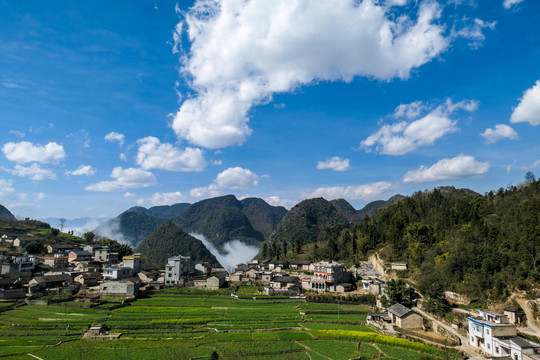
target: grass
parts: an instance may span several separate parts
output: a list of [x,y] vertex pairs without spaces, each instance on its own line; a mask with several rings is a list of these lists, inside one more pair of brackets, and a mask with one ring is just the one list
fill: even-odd
[[[375,355],[388,358],[420,359],[420,355],[428,354],[435,359],[441,359],[441,352],[425,345],[381,335],[364,326],[363,321],[369,308],[361,305],[340,305],[338,317],[337,304],[307,303],[302,300],[261,299],[256,301],[238,300],[223,292],[196,292],[180,290],[166,290],[154,293],[120,308],[108,309],[97,304],[68,302],[46,306],[27,305],[0,313],[0,358],[5,359],[30,359],[26,352],[48,360],[107,359],[186,359],[199,356],[210,356],[215,350],[222,359],[345,359],[363,357],[371,358]],[[81,340],[82,335],[91,325],[106,324],[112,333],[122,332],[120,339],[112,341],[91,341]],[[44,347],[62,340],[72,340],[55,347]],[[248,287],[241,287],[245,293],[252,290]],[[384,349],[381,355],[375,346]]]

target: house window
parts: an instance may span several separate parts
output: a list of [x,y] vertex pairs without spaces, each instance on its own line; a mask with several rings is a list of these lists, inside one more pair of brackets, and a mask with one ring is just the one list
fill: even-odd
[[489,329],[486,328],[486,334],[488,334],[489,336],[490,332],[489,334]]
[[490,348],[490,344],[488,342],[487,347],[489,351]]
[[499,355],[499,347],[497,344],[495,350],[497,355],[498,353]]

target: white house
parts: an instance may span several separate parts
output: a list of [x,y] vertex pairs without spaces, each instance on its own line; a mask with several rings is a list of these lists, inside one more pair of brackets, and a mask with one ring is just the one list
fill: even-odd
[[165,267],[165,286],[173,286],[181,284],[181,279],[190,272],[191,268],[191,258],[188,256],[183,256],[180,255],[168,258],[168,262]]
[[509,357],[513,360],[527,360],[540,358],[540,345],[521,337],[517,336],[516,326],[510,323],[507,316],[503,314],[491,311],[479,311],[479,316],[475,318],[467,318],[468,322],[469,340],[470,345],[478,348],[495,357]]
[[132,268],[125,267],[121,266],[109,266],[111,267],[107,267],[103,268],[103,278],[106,280],[118,280],[133,277],[134,273]]

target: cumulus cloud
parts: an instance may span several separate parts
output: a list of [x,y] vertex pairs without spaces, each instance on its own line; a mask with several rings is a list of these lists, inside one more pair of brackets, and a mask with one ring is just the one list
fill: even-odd
[[511,127],[507,125],[503,124],[498,124],[493,128],[488,128],[482,133],[480,135],[485,138],[487,143],[493,143],[506,138],[513,140],[517,139],[518,135],[516,131]]
[[159,193],[155,192],[150,198],[150,202],[153,206],[166,205],[177,204],[175,203],[185,202],[186,200],[185,196],[180,192]]
[[65,158],[66,154],[62,146],[54,142],[50,142],[44,146],[36,145],[26,141],[19,142],[8,142],[2,147],[2,151],[7,159],[14,162],[21,163],[37,162],[42,163],[56,163]]
[[302,197],[307,198],[322,197],[328,200],[343,198],[349,200],[362,200],[366,201],[373,200],[385,193],[393,187],[389,182],[377,182],[375,183],[352,186],[340,186],[320,187],[311,192],[304,193]]
[[503,6],[505,9],[509,9],[513,6],[518,4],[524,1],[525,0],[504,0],[503,2]]
[[[253,106],[270,101],[274,93],[289,92],[300,86],[319,81],[351,81],[357,76],[388,80],[395,78],[407,79],[412,70],[421,66],[440,54],[449,46],[450,38],[445,36],[445,26],[438,23],[442,9],[436,1],[421,1],[415,17],[405,15],[395,16],[389,6],[370,0],[360,2],[335,0],[322,2],[278,0],[272,1],[261,0],[243,1],[225,0],[217,1],[199,0],[184,14],[183,26],[177,27],[177,31],[185,28],[191,43],[190,51],[182,57],[183,65],[181,69],[194,93],[185,99],[175,117],[172,126],[178,136],[198,145],[210,148],[218,148],[243,143],[251,133],[248,113]],[[388,1],[388,5],[404,5],[404,0]]]
[[181,171],[185,172],[202,171],[206,166],[206,162],[204,158],[202,150],[189,147],[183,150],[179,149],[168,143],[160,143],[159,139],[150,136],[137,141],[139,147],[136,159],[136,163],[146,170],[155,169],[159,169],[171,171]]
[[540,80],[537,80],[534,86],[524,92],[523,96],[520,100],[520,102],[513,112],[510,120],[512,123],[527,122],[534,126],[540,125]]
[[110,132],[103,138],[107,141],[112,142],[118,142],[120,145],[121,147],[124,143],[124,141],[125,135],[120,133],[114,132]]
[[120,167],[115,167],[110,176],[115,180],[111,181],[104,181],[89,185],[84,189],[92,191],[108,192],[125,191],[126,189],[133,188],[148,187],[153,186],[157,183],[155,176],[150,172],[137,168],[131,168],[123,169]]
[[51,169],[41,168],[40,164],[34,163],[29,166],[18,165],[20,164],[15,165],[14,169],[3,169],[6,171],[14,175],[22,177],[27,177],[34,181],[40,181],[46,179],[56,179],[56,175]]
[[224,189],[236,190],[241,189],[251,189],[256,187],[261,177],[254,173],[250,170],[239,167],[232,167],[234,168],[229,168],[219,173],[214,180],[213,183],[208,186],[194,188],[190,190],[190,195],[198,198],[209,197],[213,197],[221,195]]
[[264,200],[269,204],[273,206],[282,206],[288,209],[289,209],[298,203],[298,201],[280,198],[279,196],[269,196],[262,199]]
[[240,167],[232,167],[234,168],[229,168],[223,171],[216,176],[215,182],[219,187],[229,189],[251,189],[257,186],[260,177],[248,169],[244,169]]
[[418,183],[449,180],[455,180],[475,176],[480,176],[486,174],[490,166],[490,162],[483,162],[477,161],[474,157],[461,154],[459,156],[449,159],[442,159],[430,167],[429,168],[422,166],[417,170],[407,172],[403,177],[403,181],[407,183],[412,182]]
[[91,176],[95,174],[96,173],[96,169],[89,165],[80,165],[76,170],[70,171],[66,171],[66,175],[77,176]]
[[[408,119],[394,124],[385,124],[376,132],[361,142],[361,147],[368,152],[374,149],[382,154],[393,155],[402,155],[415,150],[419,147],[433,144],[445,135],[457,131],[457,120],[450,119],[451,114],[459,110],[470,112],[475,111],[478,106],[478,102],[473,100],[464,100],[454,104],[449,98],[446,102],[434,108],[428,106],[417,102],[405,106],[401,105],[396,108],[393,117],[402,116]],[[422,111],[429,109],[430,112],[418,119],[411,122],[407,121],[414,115],[418,116]]]
[[331,158],[324,161],[319,161],[317,165],[317,169],[321,170],[324,169],[330,169],[336,171],[345,171],[349,169],[350,168],[350,164],[349,159],[342,159],[337,156],[335,156]]

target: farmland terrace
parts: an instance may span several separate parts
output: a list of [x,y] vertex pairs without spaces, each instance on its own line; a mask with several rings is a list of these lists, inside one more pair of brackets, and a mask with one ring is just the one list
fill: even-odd
[[[220,359],[337,359],[363,358],[424,360],[429,359],[459,359],[459,355],[451,350],[441,350],[423,344],[379,334],[365,325],[366,313],[371,309],[363,305],[343,304],[309,303],[299,299],[279,299],[239,300],[223,292],[174,290],[170,289],[157,292],[124,306],[117,300],[96,304],[77,302],[66,302],[49,306],[26,305],[0,313],[0,359],[32,359],[36,357],[48,360],[105,359],[170,359],[211,358],[212,354]],[[81,340],[90,326],[99,324],[122,336],[118,340],[102,341]]]

